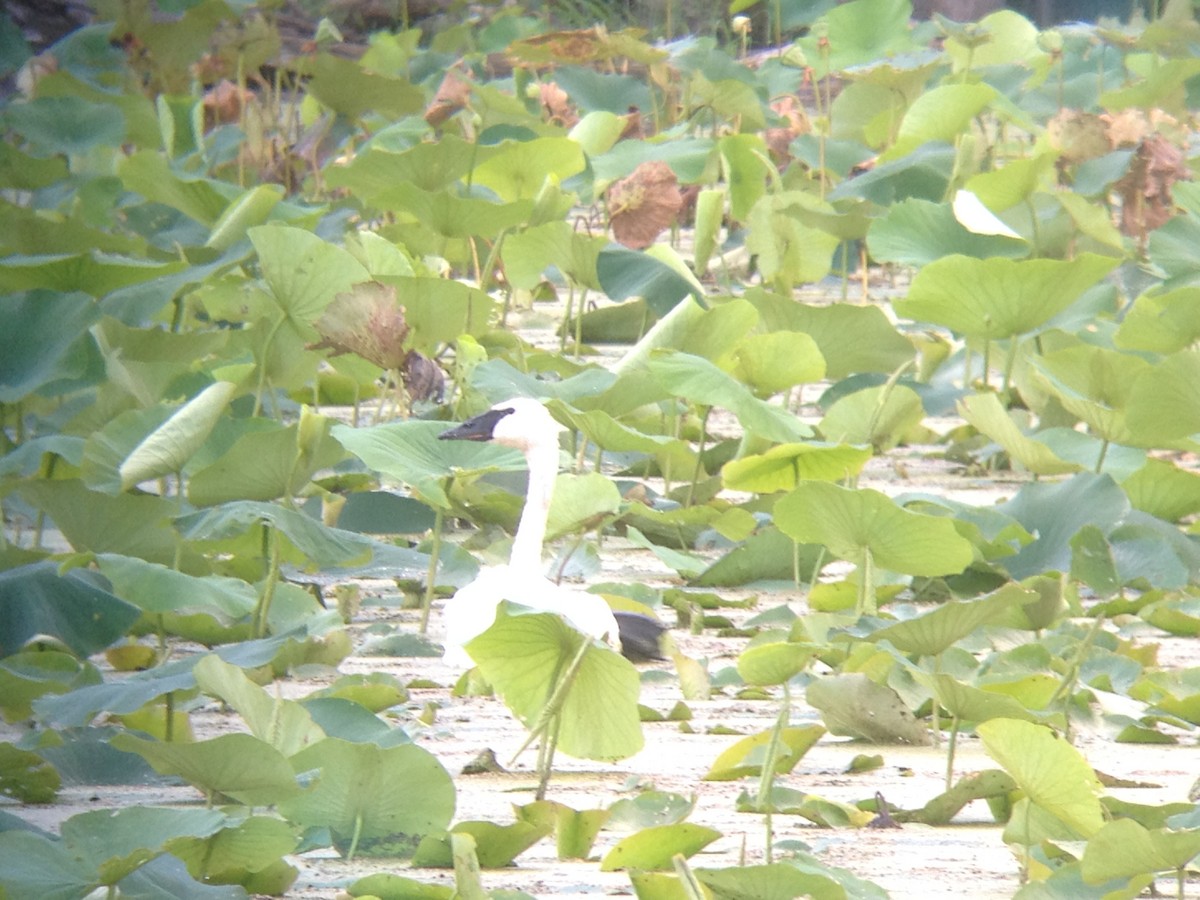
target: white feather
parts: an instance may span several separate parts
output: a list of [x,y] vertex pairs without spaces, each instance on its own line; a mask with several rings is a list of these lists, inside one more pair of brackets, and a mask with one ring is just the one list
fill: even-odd
[[1001,220],[984,205],[977,195],[970,191],[961,189],[956,192],[952,205],[953,212],[957,221],[965,228],[973,233],[988,236],[1003,236],[1020,240],[1025,239]]
[[463,587],[445,604],[443,617],[446,630],[444,661],[456,667],[465,668],[474,665],[464,646],[494,623],[497,605],[504,600],[541,612],[558,614],[579,632],[617,647],[619,640],[617,622],[608,604],[599,596],[552,583],[542,575],[541,553],[551,497],[558,470],[558,436],[562,429],[539,402],[525,397],[499,404],[493,409],[510,408],[514,411],[500,419],[491,441],[521,450],[529,465],[529,489],[508,564],[484,567],[473,581]]

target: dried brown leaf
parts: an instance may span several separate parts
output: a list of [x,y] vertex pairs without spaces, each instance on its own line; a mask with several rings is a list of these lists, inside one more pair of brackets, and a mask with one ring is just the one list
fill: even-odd
[[1059,151],[1066,162],[1074,164],[1104,155],[1112,149],[1109,139],[1107,124],[1101,116],[1076,110],[1064,109],[1047,123],[1047,135],[1050,146]]
[[1161,135],[1153,134],[1143,140],[1136,152],[1128,172],[1114,184],[1114,189],[1122,198],[1121,230],[1124,234],[1145,238],[1148,232],[1161,226],[1175,214],[1171,188],[1174,183],[1181,180],[1190,180],[1191,175],[1182,150]]
[[1145,111],[1131,107],[1112,114],[1105,114],[1100,117],[1106,122],[1109,141],[1112,148],[1131,147],[1137,147],[1151,130]]
[[539,83],[540,99],[541,105],[550,121],[569,128],[579,122],[579,117],[571,105],[568,94],[554,82]]
[[448,69],[434,97],[425,111],[424,117],[428,124],[435,127],[443,123],[453,115],[468,106],[472,88],[470,80],[456,69]]
[[682,199],[675,174],[666,163],[658,161],[640,163],[631,175],[612,184],[607,193],[612,231],[616,241],[632,249],[643,249],[651,245],[663,231],[675,222],[682,206]]
[[220,124],[227,124],[239,121],[243,107],[253,99],[253,93],[247,89],[240,89],[233,81],[222,80],[205,93],[202,102],[206,130]]
[[402,372],[402,379],[410,399],[414,401],[428,401],[440,402],[444,394],[445,379],[442,370],[435,361],[413,349],[406,356]]
[[398,303],[395,287],[375,282],[357,284],[351,291],[338,294],[314,325],[323,338],[310,349],[331,349],[335,355],[348,352],[352,352],[385,369],[401,369],[406,363],[408,352],[403,345],[409,330],[406,322],[404,308]]

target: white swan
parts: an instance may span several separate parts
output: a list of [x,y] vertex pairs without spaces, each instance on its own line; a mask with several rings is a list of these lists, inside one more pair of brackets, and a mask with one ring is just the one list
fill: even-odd
[[519,450],[526,458],[530,471],[526,499],[507,564],[482,568],[476,579],[459,590],[443,607],[446,632],[444,661],[459,668],[474,665],[464,646],[488,629],[495,620],[497,604],[504,600],[540,611],[558,614],[581,633],[605,642],[635,660],[661,658],[656,647],[664,627],[649,617],[628,613],[614,614],[602,597],[551,583],[543,574],[542,551],[549,510],[559,466],[559,435],[563,429],[540,402],[531,398],[513,398],[439,435],[439,439],[489,441]]

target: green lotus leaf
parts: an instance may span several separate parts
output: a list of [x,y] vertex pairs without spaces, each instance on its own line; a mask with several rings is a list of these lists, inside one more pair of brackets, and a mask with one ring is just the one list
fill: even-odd
[[1100,785],[1095,773],[1080,753],[1044,726],[1011,719],[993,719],[978,726],[976,730],[982,739],[986,752],[1010,774],[1029,800],[1087,837],[1094,835],[1105,824],[1099,797]]
[[677,854],[687,859],[722,836],[719,831],[688,822],[647,828],[622,840],[605,855],[600,864],[601,871],[670,869]]
[[136,447],[122,463],[119,468],[122,489],[127,490],[144,481],[179,472],[204,442],[223,413],[237,388],[234,383],[218,381],[206,388],[182,406]]
[[448,868],[453,867],[452,835],[467,834],[474,839],[479,865],[486,869],[501,869],[512,865],[516,857],[553,831],[553,823],[539,824],[522,820],[503,826],[487,821],[466,821],[456,823],[448,834],[440,835],[428,835],[423,838],[412,860],[412,864],[417,867]]
[[817,651],[814,646],[778,641],[751,646],[738,655],[737,668],[738,672],[746,683],[757,685],[768,685],[783,684],[804,670]]
[[323,104],[341,115],[355,119],[369,112],[376,112],[388,116],[398,118],[417,112],[425,106],[424,93],[406,78],[368,70],[357,61],[322,52],[311,57],[299,59],[300,67],[309,77],[306,83],[308,91]]
[[868,552],[874,564],[893,571],[916,575],[943,575],[960,573],[974,558],[973,546],[960,536],[949,519],[906,511],[885,495],[869,489],[850,490],[826,482],[804,482],[776,503],[775,521],[780,530],[798,542],[823,544],[837,557],[860,564]]
[[1029,244],[1006,237],[972,233],[957,221],[949,204],[911,198],[891,206],[884,215],[873,222],[868,233],[868,244],[872,257],[877,260],[916,266],[926,265],[947,255],[960,255],[981,258],[994,257],[1024,258],[1030,251]]
[[1071,555],[1070,542],[1077,532],[1086,525],[1094,525],[1106,533],[1128,514],[1129,500],[1109,476],[1080,473],[1058,484],[1034,483],[1024,485],[1013,498],[1000,506],[1000,510],[1018,521],[1036,539],[1022,548],[1015,554],[1000,561],[1014,578],[1021,579],[1052,571],[1063,572],[1069,570]]
[[1083,467],[1080,463],[1062,459],[1048,446],[1036,438],[1024,434],[1005,409],[996,395],[991,393],[979,393],[962,399],[958,403],[958,411],[973,427],[1003,447],[1013,460],[1034,474],[1045,475],[1068,473],[1078,471]]
[[[727,781],[761,775],[769,745],[774,737],[774,730],[767,730],[741,739],[720,753],[702,779],[708,781]],[[775,765],[775,774],[785,774],[791,771],[799,761],[825,733],[825,729],[817,724],[783,728],[779,735],[780,743]]]
[[731,490],[749,491],[764,494],[793,489],[802,482],[811,480],[836,481],[855,478],[873,455],[869,447],[817,442],[779,444],[762,453],[731,460],[722,469],[722,476],[725,487]]
[[[548,688],[565,665],[577,656],[581,640],[591,641],[554,614],[510,614],[502,603],[494,625],[470,642],[467,649],[483,674],[514,713],[529,728],[536,723],[549,696]],[[609,760],[626,758],[637,752],[644,744],[637,708],[640,683],[633,665],[611,649],[590,643],[560,710],[558,750],[578,758]]]
[[72,358],[77,356],[81,342],[90,341],[86,330],[100,317],[100,311],[86,293],[44,290],[34,290],[0,297],[0,332],[5,334],[4,352],[0,356],[0,403],[15,403],[44,385],[67,376],[71,370]]
[[1200,432],[1200,353],[1193,350],[1183,350],[1165,357],[1143,372],[1133,386],[1128,399],[1130,409],[1126,417],[1127,426],[1136,433],[1142,446],[1160,447],[1170,446],[1176,441]]
[[193,669],[197,684],[202,691],[216,697],[236,711],[244,719],[252,734],[265,741],[288,757],[325,737],[323,730],[314,723],[305,708],[295,701],[270,696],[264,689],[250,680],[240,668],[225,662],[215,655],[210,654],[199,660]]
[[150,201],[176,209],[205,226],[213,228],[236,196],[228,184],[214,179],[194,175],[186,176],[174,172],[165,157],[156,150],[142,150],[122,160],[117,172],[126,188],[141,195]]
[[968,337],[980,340],[996,340],[1035,332],[1077,300],[1085,290],[1095,284],[1115,267],[1117,260],[1084,253],[1071,261],[1042,259],[1010,260],[1000,258],[980,259],[956,255],[942,258],[921,269],[913,280],[908,296],[895,302],[897,314],[917,320],[941,325]]
[[295,850],[298,840],[290,824],[272,816],[250,816],[236,825],[230,825],[207,837],[177,837],[169,841],[170,853],[184,862],[194,877],[220,884],[242,884],[256,892],[264,891],[263,883],[253,876],[271,872],[282,865],[279,875],[283,883],[275,886],[281,893],[290,887],[298,873],[296,869],[282,863],[283,857]]
[[111,583],[116,594],[150,614],[176,613],[185,615],[202,613],[211,616],[224,625],[230,625],[245,618],[254,610],[258,597],[257,588],[241,579],[212,575],[201,577],[190,575],[160,564],[117,554],[99,554],[97,560],[100,571]]
[[315,786],[281,803],[278,809],[285,818],[300,825],[329,827],[336,847],[345,854],[352,850],[367,856],[411,856],[424,836],[444,831],[454,813],[456,798],[453,782],[440,761],[425,749],[411,744],[382,748],[372,743],[352,743],[328,737],[291,757],[297,772],[316,770],[320,773]]
[[842,241],[819,223],[819,214],[828,208],[804,192],[787,191],[760,196],[747,213],[746,220],[750,230],[746,243],[748,250],[757,256],[758,266],[764,278],[770,282],[778,293],[788,294],[796,283],[819,281],[831,272],[833,255]]
[[[846,869],[828,866],[816,857],[802,850],[790,855],[786,862],[765,865],[733,866],[720,869],[696,869],[695,874],[698,880],[717,897],[732,900],[749,900],[756,897],[796,897],[803,896],[836,898],[851,897],[863,900],[883,900],[888,896],[886,891],[874,883],[859,878]],[[639,881],[635,879],[635,886],[641,887]]]
[[944,83],[921,94],[905,112],[895,143],[881,155],[881,162],[895,161],[926,145],[939,141],[952,142],[964,132],[978,115],[1000,96],[996,89],[984,83]]
[[447,429],[443,423],[411,420],[404,422],[358,429],[336,424],[332,431],[334,437],[369,466],[383,474],[409,484],[420,497],[435,506],[447,507],[449,503],[443,484],[458,471],[479,472],[492,470],[511,471],[523,469],[526,464],[517,451],[491,444],[460,441],[439,441],[436,436]]
[[999,619],[1014,606],[1031,602],[1036,598],[1033,593],[1016,584],[1009,584],[984,598],[966,601],[948,601],[921,615],[886,626],[870,633],[870,641],[889,641],[902,652],[930,656],[940,654],[960,640],[978,629]]
[[86,657],[114,643],[124,636],[139,616],[137,608],[101,588],[86,571],[77,569],[60,576],[54,564],[47,561],[20,566],[0,572],[0,607],[6,612],[0,620],[0,658],[19,652],[29,640],[41,635],[47,635],[60,641],[81,657]]
[[746,430],[774,441],[793,441],[809,436],[812,431],[784,408],[763,401],[753,395],[748,388],[703,358],[684,353],[675,352],[656,355],[647,362],[648,373],[670,393],[701,405],[728,409],[737,416]]
[[[814,67],[814,77],[823,78],[835,71],[902,54],[913,49],[912,39],[906,24],[911,11],[910,4],[901,0],[857,0],[830,8],[806,37],[796,43],[802,48],[809,65]],[[828,48],[821,45],[827,41]]]
[[837,303],[826,306],[808,305],[757,289],[750,289],[745,298],[759,311],[762,327],[769,332],[782,331],[803,332],[812,337],[826,363],[826,378],[839,381],[852,374],[864,372],[892,373],[915,356],[913,343],[900,334],[878,307],[844,303]]
[[670,265],[645,252],[614,246],[610,246],[600,251],[596,259],[597,278],[603,291],[614,300],[622,300],[634,296],[643,298],[652,312],[659,317],[664,316],[691,295],[700,300],[701,293],[694,281],[683,275]]
[[1182,468],[1167,460],[1159,459],[1148,459],[1143,466],[1121,482],[1121,486],[1128,496],[1133,507],[1165,521],[1176,522],[1200,511],[1200,475]]
[[828,441],[852,444],[867,444],[880,451],[892,449],[904,440],[909,433],[919,426],[926,413],[919,394],[912,388],[902,384],[885,384],[862,389],[840,397],[831,405],[817,427]]
[[346,292],[356,283],[370,280],[370,274],[348,251],[325,241],[311,232],[292,226],[269,224],[248,229],[248,234],[258,255],[264,281],[275,304],[300,335],[312,341],[317,337],[311,325],[338,293]]
[[1083,877],[1088,883],[1097,883],[1149,873],[1182,871],[1200,852],[1200,829],[1175,830],[1162,828],[1148,829],[1132,819],[1121,818],[1107,823],[1088,841],[1081,860]]

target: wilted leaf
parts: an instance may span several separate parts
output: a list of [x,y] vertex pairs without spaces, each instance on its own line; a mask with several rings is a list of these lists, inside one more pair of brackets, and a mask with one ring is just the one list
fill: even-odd
[[376,282],[357,284],[348,292],[338,293],[313,325],[323,338],[311,347],[315,349],[329,348],[336,353],[352,352],[385,369],[401,369],[407,352],[404,343],[409,331],[403,306],[398,302],[396,287]]
[[629,248],[637,250],[643,249],[654,243],[660,233],[674,223],[682,206],[682,199],[675,174],[665,162],[654,161],[641,163],[629,176],[610,185],[607,194],[612,231],[617,241]]
[[917,720],[892,688],[876,683],[861,673],[824,676],[812,682],[806,692],[806,701],[821,712],[822,718],[832,734],[849,736],[877,743],[889,744],[902,743],[923,746],[931,742],[930,734],[925,725]]

